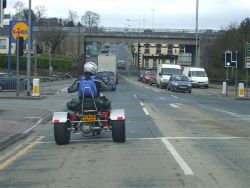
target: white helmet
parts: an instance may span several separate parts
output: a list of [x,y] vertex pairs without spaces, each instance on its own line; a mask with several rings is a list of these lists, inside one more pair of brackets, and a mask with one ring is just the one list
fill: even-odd
[[86,62],[84,66],[84,73],[89,72],[95,75],[97,71],[97,65],[93,62]]

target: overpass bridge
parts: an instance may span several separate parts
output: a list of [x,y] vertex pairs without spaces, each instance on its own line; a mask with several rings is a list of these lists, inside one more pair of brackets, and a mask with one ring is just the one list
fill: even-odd
[[[76,56],[80,54],[85,54],[86,44],[88,42],[98,42],[102,43],[106,42],[113,43],[126,43],[130,44],[137,43],[154,43],[177,44],[182,44],[186,46],[187,53],[192,53],[193,61],[194,62],[194,57],[196,57],[195,46],[196,43],[195,30],[171,29],[155,29],[153,30],[149,29],[127,28],[110,28],[104,27],[89,29],[82,27],[34,27],[33,30],[34,32],[59,30],[67,33],[67,36],[64,40],[58,50],[64,51],[68,54]],[[220,32],[213,30],[199,30],[198,47],[198,51],[197,62],[196,66],[203,66],[206,62],[205,56],[207,47],[212,44],[213,40],[216,39]]]

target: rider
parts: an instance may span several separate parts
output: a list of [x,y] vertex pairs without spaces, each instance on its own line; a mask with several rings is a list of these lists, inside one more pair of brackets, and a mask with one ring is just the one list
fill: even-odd
[[84,92],[84,97],[91,97],[93,94],[93,97],[98,97],[100,94],[100,88],[96,86],[95,82],[96,80],[94,75],[95,75],[97,71],[97,67],[95,63],[93,62],[87,62],[84,66],[84,76],[77,80],[68,88],[68,92],[71,93],[78,91],[79,100],[80,99],[82,99]]

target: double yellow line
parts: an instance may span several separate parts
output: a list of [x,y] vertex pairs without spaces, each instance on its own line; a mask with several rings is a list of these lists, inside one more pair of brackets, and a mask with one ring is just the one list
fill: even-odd
[[0,170],[2,170],[8,166],[19,158],[25,154],[32,148],[40,141],[45,137],[43,136],[41,136],[39,137],[29,144],[24,148],[8,159],[2,163],[0,165]]

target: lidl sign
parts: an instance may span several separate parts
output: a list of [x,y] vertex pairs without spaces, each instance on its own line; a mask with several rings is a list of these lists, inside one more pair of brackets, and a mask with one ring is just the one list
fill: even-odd
[[23,37],[25,43],[26,42],[28,41],[28,26],[27,22],[21,21],[12,21],[11,26],[11,39],[12,43],[16,43],[16,40],[18,36],[21,37]]

